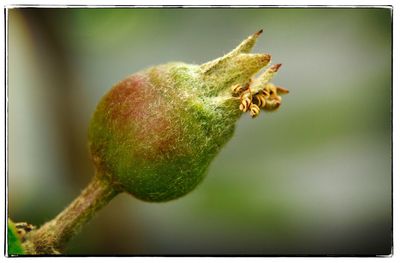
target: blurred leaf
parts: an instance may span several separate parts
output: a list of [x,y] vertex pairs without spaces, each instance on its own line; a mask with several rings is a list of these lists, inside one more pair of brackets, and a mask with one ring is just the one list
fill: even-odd
[[18,236],[16,228],[13,222],[9,219],[8,220],[8,255],[11,256],[17,255],[21,255],[25,254],[21,244],[21,242]]

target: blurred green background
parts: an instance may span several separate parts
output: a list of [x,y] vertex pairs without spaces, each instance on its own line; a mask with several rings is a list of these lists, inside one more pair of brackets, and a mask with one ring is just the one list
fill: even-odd
[[175,61],[200,64],[227,53],[245,38],[260,29],[265,29],[254,51],[272,54],[273,64],[282,62],[283,66],[273,82],[290,90],[278,112],[265,114],[254,120],[245,114],[238,123],[235,135],[214,161],[205,180],[193,192],[181,199],[159,204],[142,202],[124,194],[120,195],[98,214],[68,246],[67,254],[182,255],[293,255],[350,255],[391,253],[392,232],[391,201],[391,36],[391,9],[266,8],[230,9],[65,9],[8,9],[8,122],[9,216],[15,221],[26,221],[39,225],[54,217],[87,185],[93,173],[86,143],[88,123],[98,101],[112,85],[131,73],[152,65]]

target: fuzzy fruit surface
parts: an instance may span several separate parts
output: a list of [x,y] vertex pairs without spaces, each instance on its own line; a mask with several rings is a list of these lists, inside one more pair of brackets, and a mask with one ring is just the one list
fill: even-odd
[[[241,113],[239,103],[249,103],[232,95],[232,85],[247,86],[253,76],[270,62],[270,54],[249,54],[262,30],[246,39],[231,52],[222,57],[200,65],[193,65],[182,63],[171,63],[152,67],[129,76],[114,86],[100,101],[92,118],[89,129],[89,144],[91,155],[99,176],[108,176],[116,188],[129,193],[142,200],[160,202],[178,198],[193,190],[202,180],[210,163],[219,151],[233,135],[235,124]],[[264,85],[262,81],[256,81],[257,85]]]
[[[201,77],[199,66],[176,63],[157,66],[130,76],[113,87],[103,98],[99,104],[93,117],[89,130],[89,141],[91,153],[97,169],[112,177],[113,181],[126,191],[140,199],[148,201],[165,201],[177,198],[191,191],[204,177],[207,167],[219,150],[232,136],[236,119],[241,115],[236,109],[237,104],[227,101],[221,101],[212,96],[207,96],[205,87]],[[229,105],[236,105],[230,109]]]

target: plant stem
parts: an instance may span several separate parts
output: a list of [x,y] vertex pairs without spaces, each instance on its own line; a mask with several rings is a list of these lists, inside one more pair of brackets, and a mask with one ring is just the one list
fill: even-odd
[[118,190],[114,189],[110,181],[104,176],[95,176],[89,184],[73,202],[58,215],[53,219],[45,224],[37,230],[31,232],[27,238],[27,242],[24,243],[25,250],[29,253],[36,254],[59,254],[63,249],[68,240],[79,232],[83,225],[91,219],[99,209],[103,207],[116,196],[119,192]]

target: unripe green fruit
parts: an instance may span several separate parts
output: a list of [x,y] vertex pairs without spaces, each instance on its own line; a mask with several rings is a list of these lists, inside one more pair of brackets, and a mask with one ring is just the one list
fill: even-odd
[[[146,201],[168,201],[184,195],[196,187],[203,178],[210,163],[222,147],[233,135],[235,123],[242,113],[239,109],[241,98],[232,94],[231,86],[236,85],[246,86],[253,75],[269,63],[271,57],[266,54],[248,54],[261,31],[246,39],[235,49],[223,57],[201,65],[190,65],[182,63],[173,63],[152,67],[132,75],[115,85],[101,100],[93,116],[89,129],[89,142],[91,154],[99,176],[108,176],[116,187]],[[256,82],[259,87],[261,79]]]

